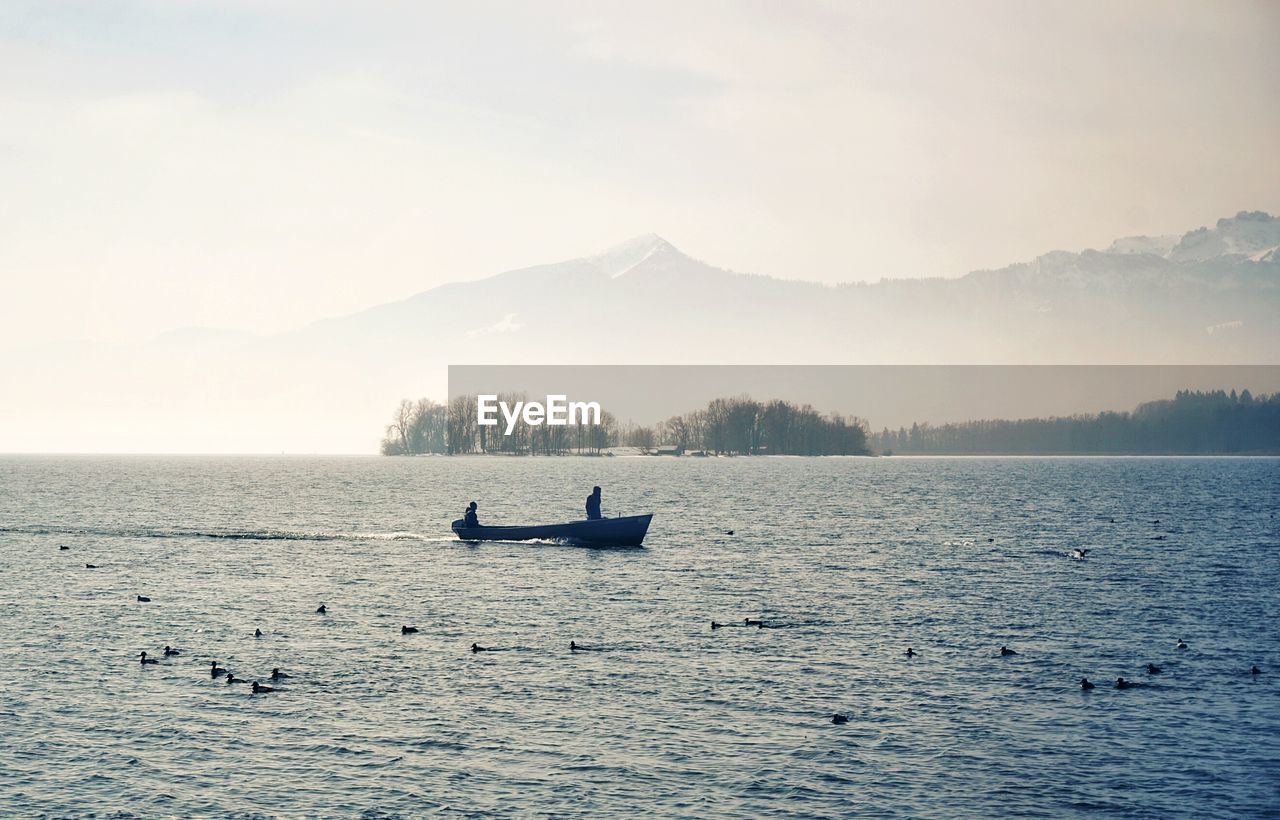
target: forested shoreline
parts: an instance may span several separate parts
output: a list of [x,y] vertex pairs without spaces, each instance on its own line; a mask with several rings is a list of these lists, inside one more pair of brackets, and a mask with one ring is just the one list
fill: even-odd
[[1171,399],[1142,403],[1134,411],[1016,420],[982,420],[940,425],[917,424],[894,431],[887,428],[871,436],[871,445],[879,454],[950,455],[1183,455],[1280,454],[1280,394],[1254,396],[1248,391],[1187,391],[1180,391]]
[[[623,423],[604,411],[600,425],[534,426],[520,421],[508,437],[501,428],[477,425],[476,396],[456,396],[448,406],[426,399],[401,401],[380,448],[384,455],[440,454],[599,455],[615,447],[634,447],[646,452],[719,455],[1150,455],[1280,454],[1280,394],[1254,396],[1248,391],[1185,391],[1168,399],[1143,403],[1132,411],[1014,420],[994,419],[936,425],[920,424],[870,434],[864,421],[856,417],[820,413],[812,407],[779,400],[760,402],[748,396],[714,399],[705,407],[649,426]],[[524,397],[505,393],[500,399],[513,402]]]

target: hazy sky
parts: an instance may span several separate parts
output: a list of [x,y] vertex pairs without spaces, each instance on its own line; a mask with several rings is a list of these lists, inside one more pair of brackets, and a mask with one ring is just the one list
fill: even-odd
[[1103,246],[1119,234],[1181,232],[1243,209],[1280,210],[1280,3],[1264,2],[600,3],[65,2],[5,0],[0,18],[0,348],[65,337],[133,341],[173,327],[203,324],[268,332],[409,295],[437,284],[594,252],[636,234],[655,231],[695,257],[739,270],[827,281],[957,273],[1026,259],[1049,249]]

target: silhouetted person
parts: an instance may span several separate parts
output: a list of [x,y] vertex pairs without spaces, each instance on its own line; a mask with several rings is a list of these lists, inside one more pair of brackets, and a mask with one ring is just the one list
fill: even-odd
[[587,519],[592,520],[601,519],[601,487],[595,486],[591,494],[587,497],[586,504],[586,513]]
[[464,514],[464,525],[469,528],[479,526],[477,510],[477,503],[473,500],[468,507]]

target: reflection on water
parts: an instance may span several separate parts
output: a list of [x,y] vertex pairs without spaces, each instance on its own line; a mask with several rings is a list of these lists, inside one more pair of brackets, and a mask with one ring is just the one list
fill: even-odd
[[[17,812],[412,814],[435,811],[527,813],[646,812],[713,815],[895,813],[918,815],[1096,812],[1235,816],[1280,811],[1280,633],[1272,625],[1280,604],[1280,461],[1218,459],[643,459],[35,458],[0,458],[0,727],[0,807]],[[591,485],[603,485],[605,514],[658,513],[642,551],[459,542],[447,527],[474,498],[486,523],[537,523],[575,518]],[[211,660],[270,693],[210,675]],[[1117,692],[1120,675],[1145,685]],[[293,677],[270,682],[272,667]]]

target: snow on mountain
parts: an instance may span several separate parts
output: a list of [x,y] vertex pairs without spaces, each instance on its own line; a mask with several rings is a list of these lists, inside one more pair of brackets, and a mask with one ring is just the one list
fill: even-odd
[[1159,256],[1166,257],[1181,238],[1177,235],[1151,236],[1140,235],[1120,238],[1114,241],[1107,249],[1107,253],[1140,254],[1153,254]]
[[1202,227],[1178,236],[1133,236],[1116,239],[1105,252],[1119,254],[1151,254],[1181,262],[1200,262],[1227,255],[1249,256],[1253,261],[1263,261],[1262,257],[1280,245],[1280,219],[1259,211],[1240,211],[1236,216],[1219,219],[1214,228]]
[[1214,229],[1204,227],[1188,232],[1168,254],[1169,258],[1182,262],[1204,261],[1224,255],[1239,255],[1250,257],[1280,245],[1280,219],[1259,211],[1249,212],[1241,211],[1234,217],[1219,219]]
[[621,277],[642,264],[656,257],[660,260],[665,255],[682,255],[677,249],[664,239],[656,234],[650,233],[633,238],[601,253],[587,258],[589,262],[611,278]]

